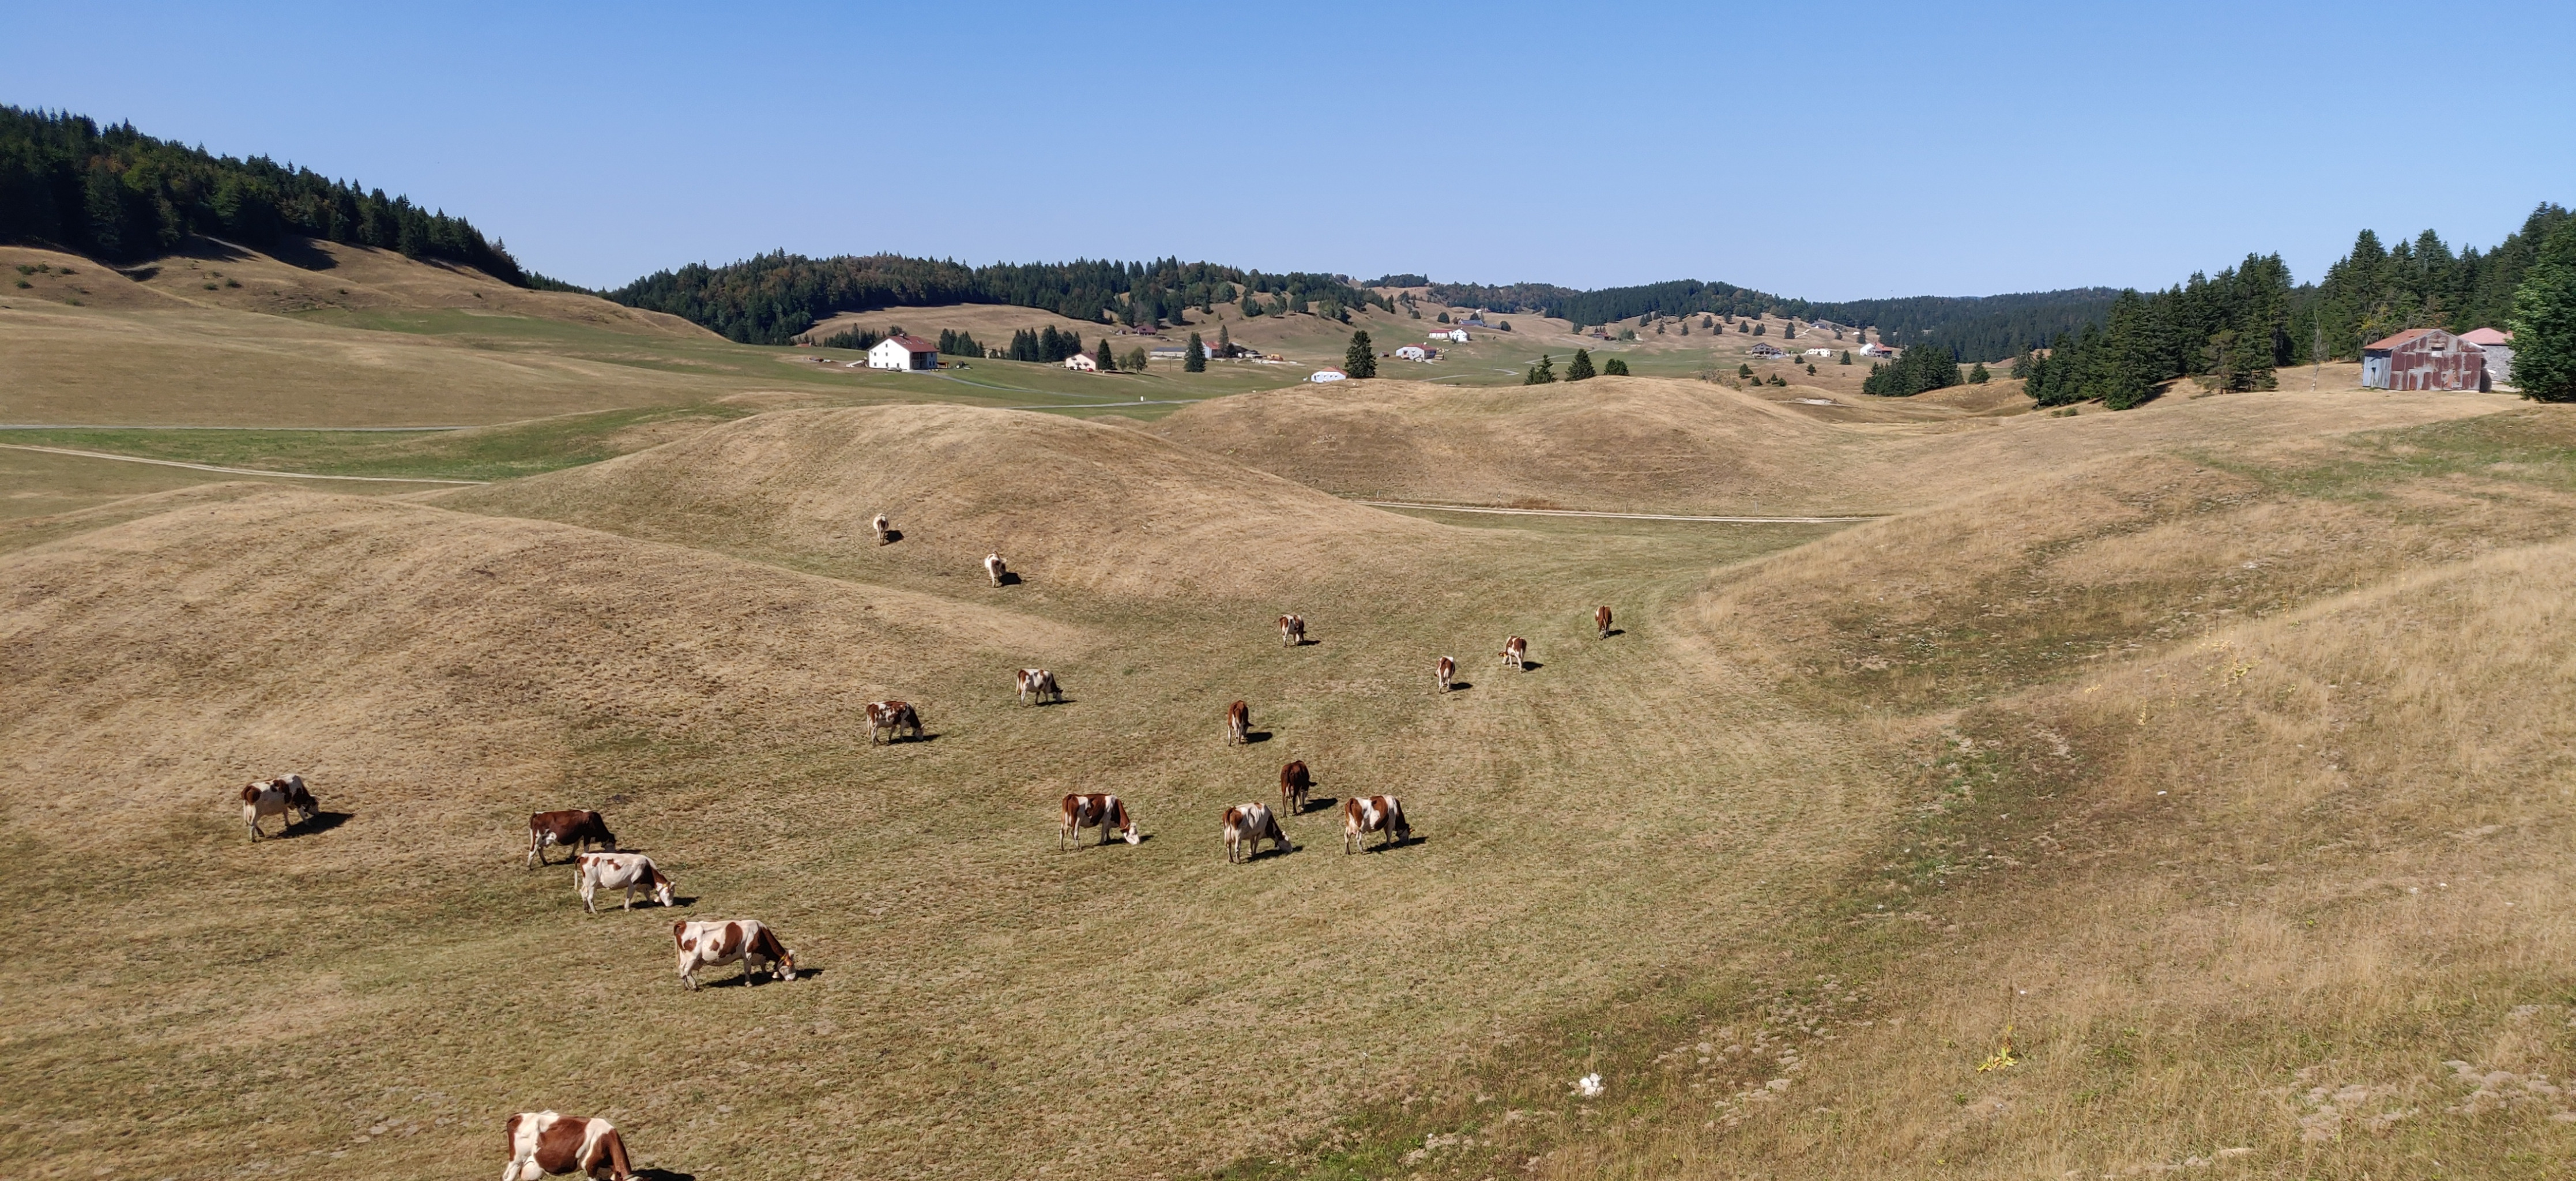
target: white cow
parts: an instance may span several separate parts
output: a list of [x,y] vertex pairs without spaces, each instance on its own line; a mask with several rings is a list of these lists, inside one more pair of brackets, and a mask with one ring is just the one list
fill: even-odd
[[1258,802],[1248,802],[1227,809],[1222,818],[1222,836],[1226,846],[1229,863],[1249,860],[1258,855],[1259,843],[1266,838],[1278,852],[1294,851],[1279,824],[1276,815],[1265,805]]
[[256,841],[262,837],[258,822],[269,815],[282,817],[281,834],[298,822],[298,813],[306,821],[318,815],[318,807],[299,774],[290,774],[286,777],[255,781],[243,787],[240,792],[245,823],[251,840]]
[[1062,696],[1054,674],[1049,669],[1025,668],[1017,671],[1016,682],[1020,703],[1026,705],[1034,699],[1038,704],[1062,701]]
[[883,513],[879,513],[871,520],[870,527],[876,543],[881,546],[889,543],[890,523],[888,519]]
[[989,553],[983,564],[993,587],[1004,586],[1004,578],[1009,572],[1006,564],[998,552]]
[[647,855],[632,853],[581,853],[576,855],[577,886],[587,912],[595,913],[594,896],[599,889],[625,892],[622,909],[630,909],[638,891],[645,891],[663,907],[675,905],[672,883]]

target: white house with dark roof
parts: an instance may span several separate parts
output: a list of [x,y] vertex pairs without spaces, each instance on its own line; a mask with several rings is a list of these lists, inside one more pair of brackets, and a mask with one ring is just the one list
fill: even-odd
[[880,341],[868,351],[868,367],[873,369],[896,370],[934,370],[939,367],[938,350],[935,343],[905,334],[897,334]]

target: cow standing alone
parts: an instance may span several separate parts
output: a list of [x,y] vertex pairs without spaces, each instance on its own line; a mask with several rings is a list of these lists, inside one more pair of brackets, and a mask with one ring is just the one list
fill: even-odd
[[644,890],[664,908],[675,905],[672,883],[647,855],[628,853],[580,853],[576,855],[577,887],[587,912],[595,913],[594,896],[599,889],[625,892],[622,909],[631,909],[638,889]]
[[1278,621],[1282,636],[1283,646],[1302,646],[1305,641],[1305,625],[1301,616],[1294,614],[1287,614],[1279,617]]
[[1510,636],[1500,654],[1503,662],[1521,671],[1526,671],[1527,641],[1521,637]]
[[1062,701],[1062,695],[1055,676],[1050,670],[1031,668],[1019,669],[1016,675],[1016,685],[1021,704],[1026,705],[1034,699],[1039,705]]
[[577,855],[594,844],[604,851],[614,851],[618,844],[599,813],[586,810],[563,810],[533,814],[529,820],[530,844],[527,867],[532,869],[544,862],[543,851],[550,846],[563,846],[573,849]]
[[544,1176],[576,1173],[607,1181],[623,1181],[634,1176],[621,1138],[615,1128],[605,1119],[565,1116],[553,1111],[515,1113],[505,1122],[509,1161],[502,1181],[537,1181]]
[[1226,718],[1228,744],[1246,744],[1249,740],[1249,715],[1247,702],[1237,699],[1229,705]]
[[245,823],[251,841],[262,839],[258,821],[274,814],[282,818],[281,836],[301,820],[310,820],[318,815],[318,806],[299,774],[290,774],[284,777],[257,781],[245,785],[240,792]]
[[1611,608],[1606,604],[1598,607],[1595,614],[1597,638],[1604,639],[1609,638],[1612,628],[1613,614]]
[[1410,829],[1399,798],[1380,795],[1365,797],[1355,797],[1344,802],[1343,809],[1345,824],[1345,854],[1365,848],[1365,836],[1371,832],[1385,833],[1385,840],[1379,847],[1402,843],[1410,839]]
[[908,703],[898,700],[888,700],[868,703],[865,707],[871,745],[877,744],[880,730],[887,736],[885,740],[889,745],[907,732],[916,740],[922,736],[922,726],[916,710]]
[[1284,764],[1279,775],[1282,810],[1292,815],[1303,814],[1308,804],[1313,783],[1309,768],[1301,759]]
[[791,982],[797,978],[793,952],[784,948],[775,933],[757,920],[708,921],[677,920],[672,927],[681,981],[692,991],[700,988],[694,973],[701,967],[716,967],[740,961],[743,965],[743,980],[747,985],[760,973]]
[[1006,564],[998,552],[989,553],[983,564],[993,587],[1003,587],[1005,577],[1009,572]]
[[1436,684],[1438,692],[1444,694],[1452,690],[1456,668],[1455,661],[1450,657],[1443,655],[1438,658],[1435,667]]
[[1122,801],[1115,794],[1066,794],[1062,802],[1059,850],[1063,851],[1068,845],[1079,846],[1081,829],[1096,826],[1101,829],[1100,844],[1106,846],[1115,834],[1131,846],[1141,843],[1141,835],[1134,819]]
[[1222,818],[1222,834],[1230,864],[1257,857],[1260,842],[1265,839],[1272,841],[1274,850],[1283,853],[1293,851],[1293,847],[1285,836],[1274,813],[1264,805],[1257,802],[1249,802],[1227,809]]
[[882,513],[878,513],[872,520],[870,526],[876,544],[882,546],[889,543],[891,531],[889,519]]

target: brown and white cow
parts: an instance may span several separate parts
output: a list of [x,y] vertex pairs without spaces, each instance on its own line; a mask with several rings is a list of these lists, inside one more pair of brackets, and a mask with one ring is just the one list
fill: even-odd
[[1248,736],[1250,728],[1248,706],[1244,700],[1236,700],[1228,706],[1226,718],[1228,744],[1246,744],[1249,740]]
[[240,790],[244,819],[251,841],[262,839],[259,820],[272,815],[282,817],[280,836],[300,820],[309,820],[318,815],[318,806],[299,774],[290,774],[283,777],[253,781]]
[[869,702],[865,707],[871,744],[877,744],[880,731],[885,734],[885,742],[891,744],[908,731],[911,737],[918,740],[922,734],[922,726],[916,710],[908,703],[898,700]]
[[576,857],[577,887],[587,912],[595,913],[594,896],[602,888],[625,893],[623,909],[630,909],[639,890],[644,891],[664,908],[675,905],[672,882],[647,855],[632,853],[577,853]]
[[871,532],[877,545],[882,546],[889,543],[891,530],[889,519],[882,513],[875,515],[870,523]]
[[1402,843],[1410,838],[1410,829],[1399,798],[1379,795],[1347,799],[1343,806],[1346,854],[1365,847],[1365,836],[1373,831],[1385,834],[1385,840],[1379,847]]
[[1283,646],[1299,646],[1304,643],[1305,623],[1301,616],[1294,614],[1286,614],[1279,617],[1278,623],[1282,636]]
[[1016,685],[1021,704],[1027,705],[1033,700],[1040,705],[1063,700],[1055,675],[1049,669],[1023,668],[1016,673]]
[[1605,604],[1597,608],[1594,618],[1598,639],[1608,639],[1612,630],[1613,614],[1611,608]]
[[1452,690],[1456,668],[1455,662],[1450,656],[1443,655],[1438,658],[1435,667],[1436,683],[1438,692],[1444,694]]
[[1259,843],[1265,839],[1272,841],[1275,852],[1291,852],[1293,848],[1272,811],[1260,802],[1248,802],[1226,809],[1222,819],[1222,836],[1226,846],[1229,863],[1251,860],[1258,855]]
[[617,841],[598,812],[586,810],[561,810],[533,814],[529,819],[530,844],[527,865],[531,869],[544,862],[543,852],[549,847],[562,846],[573,849],[577,855],[595,843],[603,851],[615,851]]
[[681,981],[692,991],[700,987],[695,976],[696,970],[742,962],[744,983],[750,984],[761,973],[792,982],[797,977],[793,951],[784,948],[775,933],[757,920],[677,921],[672,926]]
[[999,587],[1004,586],[1004,578],[1009,572],[1006,564],[998,552],[991,552],[983,562],[992,586]]
[[1519,670],[1526,671],[1527,641],[1521,637],[1515,635],[1508,638],[1500,654],[1502,661]]
[[621,1136],[606,1119],[566,1116],[553,1111],[515,1113],[506,1122],[509,1161],[502,1181],[537,1181],[545,1175],[578,1174],[603,1181],[623,1181],[634,1176]]
[[1284,764],[1278,776],[1283,810],[1291,815],[1303,814],[1307,806],[1313,784],[1309,768],[1301,759]]
[[1081,828],[1098,826],[1101,830],[1100,844],[1106,846],[1114,835],[1132,846],[1141,842],[1141,835],[1133,816],[1115,794],[1067,794],[1062,799],[1059,850],[1064,850],[1069,845],[1079,847]]

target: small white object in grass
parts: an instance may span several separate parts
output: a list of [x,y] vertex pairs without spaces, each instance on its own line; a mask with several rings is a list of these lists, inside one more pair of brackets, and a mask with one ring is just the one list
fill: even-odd
[[2155,795],[2162,796],[2167,795],[2167,792],[2163,790],[2159,790]]
[[1574,1085],[1574,1092],[1585,1098],[1596,1098],[1603,1093],[1604,1086],[1598,1073],[1591,1073],[1577,1080]]

